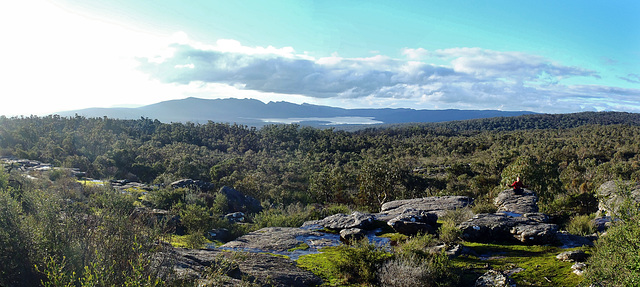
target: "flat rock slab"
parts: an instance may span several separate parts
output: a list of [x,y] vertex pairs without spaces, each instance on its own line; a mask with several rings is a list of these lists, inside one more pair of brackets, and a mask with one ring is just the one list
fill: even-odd
[[383,221],[387,221],[400,215],[406,210],[413,209],[430,213],[434,213],[441,217],[448,210],[453,210],[465,207],[473,203],[473,199],[465,196],[439,196],[437,197],[428,197],[412,199],[399,200],[388,202],[382,205],[380,214],[376,214],[376,218]]
[[267,227],[244,235],[221,246],[223,248],[238,250],[238,249],[253,250],[265,252],[284,252],[299,246],[300,244],[304,242],[303,237],[316,237],[320,238],[326,234],[324,233],[300,228],[280,227]]
[[501,191],[498,195],[494,200],[494,204],[498,207],[497,212],[507,212],[519,214],[531,213],[535,213],[539,211],[539,209],[537,205],[538,199],[537,195],[533,192],[526,189],[519,193],[514,192],[512,189]]
[[[176,248],[169,252],[168,264],[172,265],[176,275],[180,278],[196,280],[200,286],[238,286],[244,284],[243,280],[263,286],[317,286],[322,284],[322,280],[311,272],[298,268],[295,262],[287,259],[267,254],[240,252],[230,252],[218,250],[199,250]],[[212,266],[221,266],[226,265],[223,278],[216,278],[215,282],[206,276],[206,271]]]
[[495,213],[491,214],[478,214],[471,219],[460,224],[458,228],[462,230],[462,237],[466,240],[476,242],[504,242],[515,241],[526,244],[542,244],[555,243],[557,239],[556,235],[558,231],[558,225],[538,221],[545,218],[536,213],[532,214],[526,214],[520,217],[513,217],[503,213]]
[[372,227],[375,220],[376,219],[374,215],[365,213],[358,212],[354,212],[348,215],[340,213],[332,215],[320,220],[309,221],[304,223],[303,227],[312,226],[316,225],[322,227],[335,230],[340,230],[344,229],[357,228],[367,230]]

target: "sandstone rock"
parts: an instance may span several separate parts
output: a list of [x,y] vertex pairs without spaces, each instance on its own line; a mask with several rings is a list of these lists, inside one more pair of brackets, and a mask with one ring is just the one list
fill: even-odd
[[318,225],[322,227],[335,230],[339,230],[353,228],[368,229],[372,227],[375,219],[374,215],[358,212],[356,211],[349,215],[343,214],[341,213],[332,215],[320,220],[312,221],[305,222],[303,226]]
[[505,287],[514,286],[514,283],[506,276],[500,272],[494,270],[490,270],[477,279],[475,283],[475,287]]
[[493,214],[478,214],[471,219],[460,224],[458,228],[462,230],[462,236],[465,240],[477,242],[507,241],[517,241],[527,244],[545,244],[555,242],[558,229],[557,225],[545,223],[525,217],[515,217],[509,216],[503,213],[495,213]]
[[442,196],[438,197],[428,197],[413,199],[399,200],[388,202],[382,205],[381,211],[376,217],[381,220],[387,221],[401,214],[406,210],[411,209],[437,214],[438,216],[442,216],[448,210],[453,210],[467,206],[473,202],[472,198],[464,196]]
[[245,214],[242,212],[233,212],[235,213],[230,213],[225,215],[224,218],[231,222],[236,223],[244,222],[245,220]]
[[566,231],[561,231],[556,234],[556,240],[561,248],[572,248],[586,246],[592,246],[595,244],[593,243],[597,238],[597,236],[588,236],[588,237],[576,235],[571,234]]
[[213,229],[207,232],[206,235],[207,239],[211,240],[212,241],[220,241],[224,242],[228,240],[229,239],[231,235],[228,229],[224,228],[220,228],[216,229]]
[[573,273],[579,276],[582,276],[584,273],[586,268],[586,264],[584,263],[580,263],[580,262],[572,265],[571,268],[573,271]]
[[500,192],[494,200],[494,204],[498,207],[498,212],[507,212],[519,214],[532,213],[537,213],[539,210],[537,205],[538,197],[532,191],[525,189],[522,193],[518,194],[511,189]]
[[577,251],[570,251],[562,252],[555,257],[559,260],[567,262],[585,262],[588,257],[588,256],[584,251],[580,250],[575,250]]
[[556,238],[556,234],[558,231],[558,226],[554,224],[543,223],[535,222],[524,222],[515,225],[511,230],[512,235],[519,241],[526,244],[545,244],[554,242]]
[[362,239],[366,237],[366,235],[365,231],[359,228],[351,228],[347,229],[343,229],[340,231],[340,235],[341,239],[348,242],[355,241]]
[[393,228],[396,231],[402,234],[409,235],[415,235],[419,233],[435,233],[436,229],[435,227],[437,223],[437,215],[433,213],[429,213],[413,209],[406,209],[403,213],[388,221],[387,224]]
[[232,188],[227,186],[223,186],[220,190],[220,193],[224,194],[227,198],[230,211],[234,211],[235,212],[239,211],[247,213],[256,213],[261,211],[262,207],[259,201],[252,197],[247,196]]
[[[174,270],[177,277],[187,279],[196,279],[199,284],[205,286],[238,286],[244,284],[242,280],[255,283],[261,286],[316,286],[322,284],[322,280],[310,272],[298,268],[294,262],[287,259],[260,253],[229,252],[217,250],[196,250],[176,248],[168,252],[170,260],[165,262],[165,266],[169,265]],[[207,278],[206,272],[209,267],[223,271],[218,278]]]
[[234,250],[245,249],[267,252],[279,251],[281,252],[289,250],[296,247],[304,241],[298,239],[303,236],[312,236],[323,237],[321,232],[302,229],[300,228],[278,227],[267,227],[244,235],[221,246],[223,248],[236,249]]
[[595,228],[598,232],[603,232],[607,230],[613,223],[614,220],[609,216],[605,216],[603,217],[595,218],[593,221]]
[[629,193],[630,199],[640,204],[640,183],[632,181],[609,181],[602,184],[597,191],[597,197],[600,199],[598,208],[600,213],[607,216],[615,216],[620,206],[625,201],[623,194],[625,193]]

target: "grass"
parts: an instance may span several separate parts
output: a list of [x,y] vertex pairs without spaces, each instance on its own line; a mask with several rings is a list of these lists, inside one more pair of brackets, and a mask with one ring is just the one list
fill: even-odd
[[[169,242],[173,247],[180,248],[189,248],[189,235],[181,235],[183,236],[172,234],[170,238],[169,237]],[[204,244],[200,247],[205,249],[208,244],[217,243],[211,241],[203,237],[204,239]]]
[[[582,282],[583,277],[573,274],[571,268],[574,263],[561,261],[554,258],[561,252],[579,249],[581,248],[566,249],[550,246],[534,246],[487,244],[464,242],[465,246],[471,248],[479,256],[464,255],[450,260],[452,265],[461,276],[459,286],[473,286],[477,278],[489,270],[507,271],[520,267],[524,270],[509,276],[518,286],[577,286]],[[356,284],[349,284],[336,268],[335,262],[342,260],[343,253],[339,247],[327,247],[320,249],[321,253],[302,256],[297,261],[299,267],[312,272],[324,280],[323,286],[365,286]],[[582,249],[589,254],[591,249]]]
[[293,252],[297,250],[307,250],[311,247],[306,243],[302,242],[295,247],[287,250],[289,252]]
[[460,270],[462,274],[462,286],[472,286],[477,277],[490,269],[501,271],[506,271],[518,268],[524,269],[523,271],[513,274],[511,277],[515,282],[517,286],[576,286],[581,282],[583,278],[572,273],[571,266],[574,264],[570,262],[563,262],[555,258],[557,254],[566,251],[579,249],[581,248],[567,249],[562,249],[557,247],[545,246],[505,245],[473,243],[465,242],[464,245],[471,248],[477,253],[479,257],[473,256],[462,256],[452,259],[454,266]]
[[339,247],[327,247],[320,249],[320,253],[301,256],[297,261],[298,267],[309,271],[322,278],[324,282],[323,286],[348,286],[345,279],[340,277],[337,269],[336,268],[335,262],[341,258],[342,254]]

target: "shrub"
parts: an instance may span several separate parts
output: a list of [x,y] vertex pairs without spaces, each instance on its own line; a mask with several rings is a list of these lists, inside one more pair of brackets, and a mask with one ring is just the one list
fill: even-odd
[[429,234],[419,234],[413,237],[412,237],[399,246],[397,252],[403,254],[425,254],[428,248],[436,245],[437,241],[433,235]]
[[444,215],[440,218],[444,221],[451,221],[456,225],[457,225],[472,218],[474,214],[472,210],[470,208],[466,207],[464,208],[458,208],[454,210],[447,210]]
[[415,254],[407,256],[397,256],[396,258],[386,261],[380,268],[378,272],[380,286],[404,287],[423,286],[427,287],[434,286],[455,286],[458,281],[458,277],[451,271],[451,265],[446,255],[438,253],[424,256],[419,256]]
[[473,206],[472,209],[473,213],[477,214],[486,213],[495,213],[497,210],[497,208],[492,202],[488,201],[476,201]]
[[458,241],[460,236],[461,236],[461,230],[457,228],[456,224],[452,219],[448,219],[444,221],[439,229],[439,239],[448,246],[451,246]]
[[387,252],[381,247],[370,243],[366,238],[349,246],[343,245],[338,247],[341,255],[335,262],[336,271],[350,283],[360,283],[371,284],[375,283],[377,271],[383,262],[393,256],[391,253]]
[[592,234],[596,232],[596,228],[593,220],[593,216],[587,215],[575,215],[570,218],[566,226],[567,231],[572,234],[584,236]]
[[640,280],[640,248],[640,217],[635,220],[622,223],[610,228],[607,233],[596,242],[595,251],[588,261],[588,268],[585,275],[586,281],[596,286],[640,286]]
[[617,212],[619,221],[612,227],[608,229],[607,234],[602,236],[595,244],[595,251],[588,261],[588,268],[585,275],[586,282],[596,286],[640,286],[640,249],[640,205],[632,199],[629,193],[623,195],[624,199]]

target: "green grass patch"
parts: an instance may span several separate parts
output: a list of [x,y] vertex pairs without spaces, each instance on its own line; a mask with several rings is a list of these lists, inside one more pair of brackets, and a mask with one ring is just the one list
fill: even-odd
[[84,180],[78,179],[80,180],[76,180],[76,182],[80,183],[86,186],[103,186],[107,185],[107,182],[103,181],[93,180]]
[[[335,264],[336,261],[341,259],[343,255],[340,248],[336,247],[326,247],[319,250],[322,253],[301,256],[297,261],[298,267],[309,271],[322,278],[324,282],[323,286],[350,286],[347,283],[345,278],[341,278]],[[355,287],[359,285],[351,285]]]
[[570,262],[563,262],[554,258],[560,253],[566,251],[575,250],[581,248],[567,249],[562,249],[558,247],[545,246],[506,245],[473,243],[465,242],[464,245],[474,250],[479,256],[463,256],[452,259],[453,265],[461,271],[462,275],[462,285],[473,285],[473,282],[482,274],[490,269],[501,271],[506,271],[518,268],[524,269],[523,271],[513,274],[511,277],[515,282],[517,286],[576,286],[581,282],[583,278],[572,273],[571,266],[574,264]]
[[[190,248],[190,239],[189,237],[193,235],[181,235],[183,236],[172,234],[169,239],[169,243],[174,247],[179,248]],[[214,244],[219,245],[216,243],[221,243],[219,242],[214,242],[207,239],[205,238],[207,237],[201,236],[204,238],[202,239],[203,243],[200,248],[205,248],[209,244]]]
[[289,252],[293,252],[297,250],[307,250],[311,247],[306,243],[302,242],[295,247],[287,250]]

